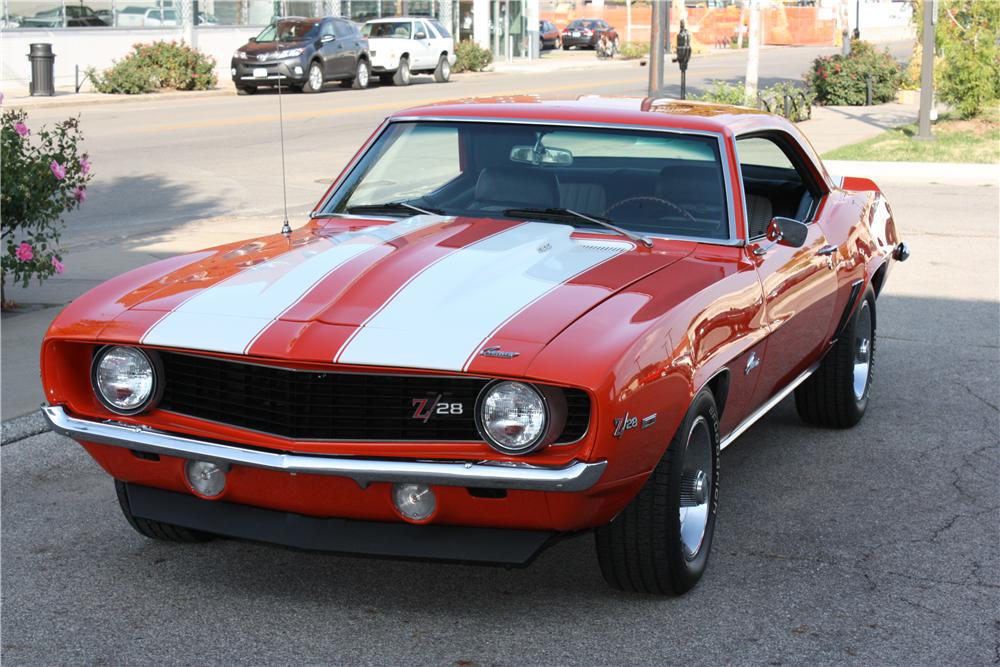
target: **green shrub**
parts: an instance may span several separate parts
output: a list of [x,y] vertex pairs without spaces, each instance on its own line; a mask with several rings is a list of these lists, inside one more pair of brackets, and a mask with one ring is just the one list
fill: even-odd
[[744,96],[744,83],[732,84],[722,81],[713,81],[710,85],[707,91],[700,95],[693,95],[692,99],[729,105],[742,106],[748,106],[747,101]]
[[878,52],[870,43],[859,40],[852,40],[850,53],[847,57],[841,54],[817,57],[805,78],[820,104],[861,106],[867,103],[867,74],[872,78],[872,101],[877,104],[894,100],[902,80],[902,68],[887,51]]
[[941,61],[935,68],[936,91],[940,99],[949,104],[965,118],[979,115],[1000,97],[1000,3],[995,0],[952,0],[939,5],[940,14],[937,21],[935,35]]
[[620,57],[627,60],[638,59],[647,57],[649,50],[649,44],[645,42],[626,42],[621,45],[619,53]]
[[161,41],[150,44],[135,44],[131,53],[100,74],[91,69],[87,72],[99,93],[144,94],[163,88],[182,90],[207,90],[217,83],[214,59],[182,43]]
[[455,49],[456,58],[456,62],[453,68],[454,72],[472,71],[476,72],[483,71],[492,63],[493,57],[492,53],[489,49],[483,48],[471,40],[466,40],[458,44]]
[[811,107],[814,97],[811,91],[789,82],[781,83],[759,90],[757,100],[746,100],[743,82],[733,84],[722,81],[714,81],[704,94],[692,96],[693,99],[727,105],[744,106],[758,108],[781,115],[785,115],[785,95],[789,98],[787,118],[794,122],[808,119],[811,114]]

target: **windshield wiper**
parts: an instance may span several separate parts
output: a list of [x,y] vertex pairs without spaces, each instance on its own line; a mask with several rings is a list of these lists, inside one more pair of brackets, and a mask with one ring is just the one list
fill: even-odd
[[544,209],[526,208],[519,209],[505,209],[504,214],[508,216],[526,218],[543,217],[563,219],[574,218],[592,223],[615,232],[647,247],[652,247],[653,243],[649,238],[624,229],[605,219],[591,216],[566,208],[548,208]]
[[[370,204],[351,206],[347,207],[346,213],[375,213],[379,212],[388,213],[400,213],[413,212],[421,214],[434,215],[445,215],[444,211],[436,208],[426,207],[421,207],[402,201],[396,201],[377,204]],[[341,212],[319,211],[310,215],[311,219],[329,217],[341,214]]]

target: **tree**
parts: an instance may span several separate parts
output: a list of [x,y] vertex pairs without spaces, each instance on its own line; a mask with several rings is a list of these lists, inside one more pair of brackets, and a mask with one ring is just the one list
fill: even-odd
[[760,9],[759,0],[749,0],[748,54],[744,93],[746,100],[751,101],[756,99],[758,84],[759,56],[760,48]]

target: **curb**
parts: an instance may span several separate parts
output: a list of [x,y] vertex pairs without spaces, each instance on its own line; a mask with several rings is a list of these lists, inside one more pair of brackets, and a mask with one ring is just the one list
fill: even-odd
[[27,414],[2,421],[0,425],[2,432],[0,436],[0,446],[4,446],[50,431],[50,427],[39,411],[35,410]]
[[841,176],[861,177],[890,182],[906,182],[943,183],[965,185],[997,185],[1000,181],[1000,164],[966,163],[895,162],[881,161],[856,161],[822,160],[829,173]]
[[211,97],[236,96],[236,90],[218,88],[206,91],[183,91],[163,93],[151,93],[135,95],[122,95],[94,93],[81,93],[80,95],[93,95],[94,97],[79,98],[76,93],[68,93],[47,98],[14,98],[8,97],[4,99],[4,107],[21,108],[29,110],[55,108],[71,106],[75,107],[108,104],[129,104],[146,103],[166,100],[185,99],[197,99]]

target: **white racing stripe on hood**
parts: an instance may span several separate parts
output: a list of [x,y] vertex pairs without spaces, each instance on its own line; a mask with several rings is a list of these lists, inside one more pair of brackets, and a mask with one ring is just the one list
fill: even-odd
[[440,216],[413,216],[391,225],[333,235],[323,240],[294,249],[265,262],[248,268],[198,293],[158,321],[142,338],[143,344],[242,354],[262,331],[283,313],[302,298],[323,278],[350,260],[368,250],[418,230],[444,221]]
[[464,370],[468,361],[497,329],[544,295],[578,275],[634,247],[631,243],[612,241],[578,242],[571,239],[572,227],[529,222],[462,248],[428,267],[408,282],[361,327],[342,349],[335,362],[365,365],[381,365],[455,371]]

